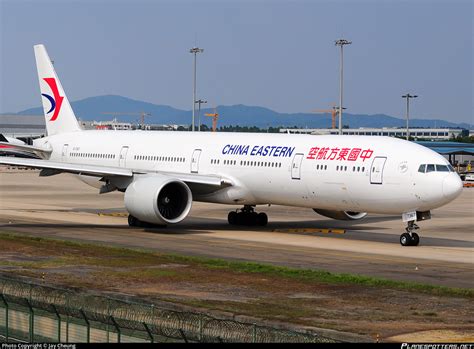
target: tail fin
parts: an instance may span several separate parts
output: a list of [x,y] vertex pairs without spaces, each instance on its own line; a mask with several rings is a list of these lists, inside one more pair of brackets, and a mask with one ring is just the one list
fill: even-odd
[[35,45],[34,49],[38,74],[40,89],[43,99],[42,99],[44,111],[47,134],[52,135],[69,132],[79,131],[81,130],[70,104],[66,96],[44,45]]

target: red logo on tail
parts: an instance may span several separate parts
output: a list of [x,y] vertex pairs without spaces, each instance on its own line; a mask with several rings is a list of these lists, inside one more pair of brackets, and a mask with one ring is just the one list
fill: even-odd
[[58,86],[57,88],[56,80],[53,78],[44,78],[43,80],[48,84],[50,88],[53,93],[53,98],[51,98],[51,96],[44,94],[42,95],[49,99],[52,105],[50,110],[47,112],[50,113],[54,109],[54,113],[50,121],[55,121],[57,118],[59,114],[64,97],[59,95]]

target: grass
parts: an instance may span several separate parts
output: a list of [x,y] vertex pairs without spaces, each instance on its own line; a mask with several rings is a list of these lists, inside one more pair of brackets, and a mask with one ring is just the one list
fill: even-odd
[[[163,254],[150,251],[127,248],[113,247],[96,244],[60,240],[48,238],[34,237],[0,232],[0,240],[18,242],[28,245],[39,250],[53,251],[61,256],[52,256],[50,260],[35,262],[18,262],[0,261],[0,265],[7,265],[29,267],[33,269],[70,265],[90,265],[115,268],[126,267],[138,267],[155,266],[161,264],[178,263],[191,265],[207,269],[216,269],[245,274],[256,274],[268,277],[289,279],[309,283],[316,283],[354,285],[369,287],[378,287],[443,296],[452,296],[474,298],[474,289],[456,288],[403,281],[397,281],[374,277],[344,273],[331,273],[326,271],[307,269],[299,269],[259,263],[234,261],[172,254]],[[149,269],[138,271],[114,271],[110,274],[119,277],[150,277],[154,278],[171,277],[176,274],[171,271]]]
[[457,296],[474,298],[474,290],[462,288],[455,288],[435,285],[431,285],[405,281],[397,281],[354,274],[340,273],[333,273],[325,271],[308,269],[299,269],[259,263],[230,261],[219,259],[213,259],[201,257],[193,257],[177,255],[167,255],[176,262],[189,263],[196,263],[211,268],[230,270],[241,273],[252,273],[275,277],[280,277],[312,282],[320,282],[330,284],[345,284],[366,286],[373,287],[382,287],[440,295]]

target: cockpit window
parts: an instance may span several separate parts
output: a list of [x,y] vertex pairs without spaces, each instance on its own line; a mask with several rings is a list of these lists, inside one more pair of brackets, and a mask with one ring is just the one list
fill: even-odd
[[449,164],[445,165],[437,164],[423,164],[419,166],[418,172],[422,173],[435,172],[455,172],[454,168]]
[[449,168],[445,165],[436,165],[436,171],[439,172],[449,172]]

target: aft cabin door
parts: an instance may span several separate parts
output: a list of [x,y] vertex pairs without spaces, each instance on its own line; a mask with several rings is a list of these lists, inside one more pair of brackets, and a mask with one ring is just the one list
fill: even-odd
[[375,157],[372,163],[371,169],[370,172],[370,180],[371,184],[382,184],[383,182],[383,171],[385,163],[387,159],[386,157]]
[[121,151],[119,157],[119,167],[125,167],[126,165],[126,158],[129,147],[127,146],[123,146],[121,149]]
[[62,153],[62,160],[65,161],[67,160],[67,154],[68,148],[68,144],[64,144],[63,146]]
[[202,150],[201,149],[197,149],[195,150],[194,150],[191,161],[191,173],[198,173],[199,167],[199,161]]
[[295,154],[294,158],[293,158],[291,170],[292,179],[297,179],[297,180],[301,179],[301,166],[304,154]]

